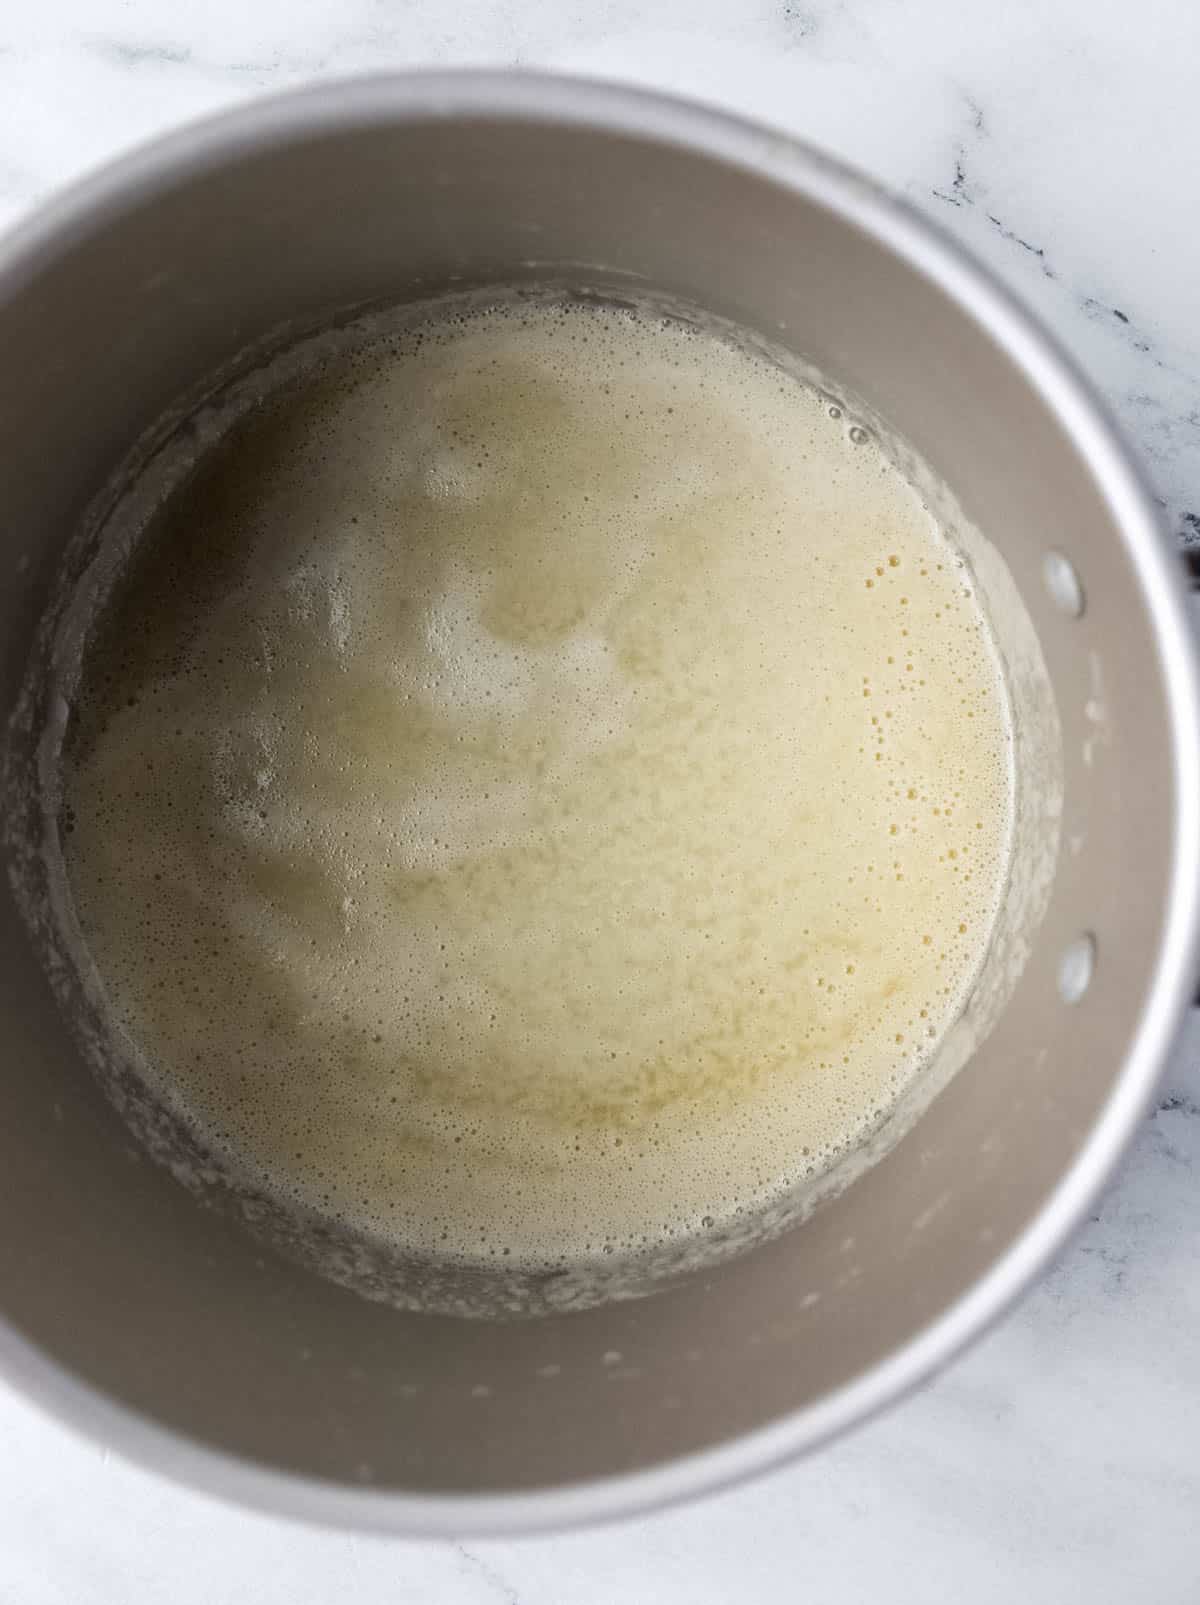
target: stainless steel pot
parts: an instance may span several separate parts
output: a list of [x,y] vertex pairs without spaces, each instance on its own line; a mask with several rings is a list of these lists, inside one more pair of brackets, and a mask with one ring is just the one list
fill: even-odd
[[639,1301],[504,1326],[401,1313],[358,1298],[271,1253],[143,1157],[79,1060],[16,909],[0,905],[0,1009],[6,1046],[0,1088],[0,1362],[8,1376],[52,1410],[149,1465],[247,1502],[308,1517],[405,1533],[507,1533],[617,1514],[714,1487],[816,1446],[922,1380],[993,1319],[1057,1249],[1111,1170],[1151,1091],[1193,978],[1200,863],[1197,677],[1178,582],[1150,500],[1101,410],[1062,355],[985,274],[891,197],[779,134],[656,96],[557,78],[468,73],[365,80],[279,98],[185,131],[111,167],[41,212],[0,249],[1,706],[12,705],[66,540],[115,465],[154,418],[274,327],[315,323],[351,305],[517,275],[635,281],[704,306],[782,342],[873,408],[913,445],[1003,555],[1039,642],[1061,728],[1062,844],[1044,917],[1024,934],[1024,967],[991,1035],[902,1142],[809,1222],[734,1262]]

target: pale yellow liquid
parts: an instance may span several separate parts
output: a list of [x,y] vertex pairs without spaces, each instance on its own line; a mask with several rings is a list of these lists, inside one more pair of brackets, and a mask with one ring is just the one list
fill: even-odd
[[410,1252],[529,1266],[569,1263],[718,1228],[826,1169],[878,1123],[953,1020],[982,959],[1003,885],[1010,820],[1010,738],[1001,675],[969,575],[910,488],[835,407],[764,359],[650,316],[536,303],[437,321],[387,340],[347,336],[346,351],[259,408],[171,499],[110,608],[85,664],[68,783],[67,869],[82,931],[118,1021],[163,1098],[254,1183]]

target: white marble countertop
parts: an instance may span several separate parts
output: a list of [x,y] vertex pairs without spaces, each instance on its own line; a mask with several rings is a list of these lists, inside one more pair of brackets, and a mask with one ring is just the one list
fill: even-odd
[[[189,1605],[447,1602],[451,1605],[708,1605],[787,1598],[917,1605],[934,1601],[1194,1605],[1200,1593],[1200,1026],[1195,1017],[1158,1106],[1097,1214],[1032,1297],[951,1371],[888,1416],[809,1461],[687,1509],[579,1535],[517,1543],[413,1544],[322,1533],[234,1510],[157,1480],[73,1437],[0,1388],[0,1605]],[[1196,90],[1200,11],[1185,0],[1019,0],[1005,9],[964,0],[332,0],[45,0],[5,7],[0,22],[0,226],[101,159],[169,126],[258,92],[352,71],[432,63],[546,66],[631,79],[707,98],[797,131],[887,181],[952,230],[1041,312],[1088,369],[1145,455],[1170,520],[1182,536],[1200,540],[1200,218],[1194,190],[1200,162]]]

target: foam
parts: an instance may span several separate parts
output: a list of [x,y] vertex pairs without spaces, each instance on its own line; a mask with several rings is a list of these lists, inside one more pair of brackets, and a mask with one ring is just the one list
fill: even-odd
[[1000,670],[968,569],[867,432],[763,357],[671,321],[583,302],[441,306],[424,319],[362,325],[314,347],[166,499],[94,630],[67,742],[65,859],[79,925],[104,986],[113,1023],[136,1043],[157,1094],[257,1187],[407,1253],[467,1265],[566,1266],[720,1230],[826,1171],[867,1136],[927,1063],[979,971],[1004,885],[1011,827],[1011,735]]

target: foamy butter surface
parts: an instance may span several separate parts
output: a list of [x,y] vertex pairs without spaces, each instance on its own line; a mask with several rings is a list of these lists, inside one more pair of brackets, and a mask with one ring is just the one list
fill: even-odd
[[118,1023],[141,1052],[158,1093],[255,1184],[416,1254],[537,1266],[577,1262],[697,1233],[774,1200],[854,1146],[910,1082],[957,1011],[981,961],[1003,884],[1010,815],[1009,728],[999,668],[967,572],[913,493],[859,428],[765,359],[664,320],[581,304],[529,304],[434,321],[383,340],[357,337],[242,421],[165,505],[98,627],[83,673],[67,781],[66,863],[81,928]]

